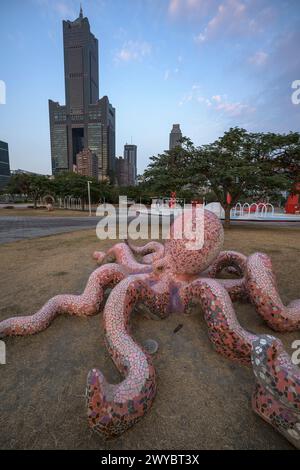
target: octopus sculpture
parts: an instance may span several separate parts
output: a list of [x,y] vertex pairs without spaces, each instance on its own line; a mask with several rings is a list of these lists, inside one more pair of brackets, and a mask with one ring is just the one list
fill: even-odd
[[[66,313],[81,316],[95,315],[102,310],[107,287],[111,289],[104,308],[105,342],[114,363],[124,378],[122,382],[115,385],[108,383],[99,369],[93,369],[88,373],[86,394],[89,426],[106,438],[117,437],[140,420],[151,407],[156,393],[156,381],[152,355],[135,341],[130,332],[130,314],[139,303],[162,319],[174,312],[185,313],[189,308],[191,302],[198,303],[207,323],[209,337],[216,351],[229,359],[252,367],[256,383],[252,401],[253,410],[280,432],[294,445],[300,449],[300,370],[291,360],[279,339],[269,335],[257,335],[246,330],[239,324],[232,302],[242,299],[251,302],[270,328],[276,331],[292,331],[300,328],[300,299],[284,306],[278,293],[270,259],[266,254],[256,253],[248,257],[233,251],[222,251],[224,235],[222,224],[214,214],[205,210],[200,213],[195,209],[177,217],[172,225],[170,238],[163,244],[152,241],[141,247],[123,243],[116,244],[107,253],[95,252],[93,256],[101,266],[91,274],[84,291],[81,295],[59,295],[51,299],[37,312],[31,316],[15,317],[0,322],[0,337],[12,335],[29,335],[45,330],[57,315]],[[203,245],[193,250],[189,245],[198,236],[190,227],[203,231]],[[235,274],[235,278],[220,278],[223,269]],[[139,255],[143,262],[137,262],[135,255]],[[188,230],[183,221],[190,222]]]

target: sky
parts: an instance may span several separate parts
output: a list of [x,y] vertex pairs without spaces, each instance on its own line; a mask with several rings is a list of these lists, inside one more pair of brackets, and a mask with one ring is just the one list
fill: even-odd
[[[162,152],[168,148],[169,133],[173,123],[180,123],[183,134],[191,139],[197,145],[207,144],[215,140],[231,127],[239,126],[251,131],[266,131],[279,132],[300,131],[300,104],[292,104],[292,82],[300,79],[300,0],[82,0],[83,14],[88,17],[93,34],[99,39],[100,81],[100,96],[107,95],[116,110],[116,134],[117,156],[122,155],[124,143],[133,141],[138,147],[138,174],[144,170],[151,156]],[[48,98],[65,104],[62,32],[62,19],[74,20],[79,14],[80,2],[73,0],[0,0],[1,27],[0,32],[0,80],[6,84],[6,104],[0,104],[0,139],[9,143],[11,169],[19,168],[46,174],[51,174]]]

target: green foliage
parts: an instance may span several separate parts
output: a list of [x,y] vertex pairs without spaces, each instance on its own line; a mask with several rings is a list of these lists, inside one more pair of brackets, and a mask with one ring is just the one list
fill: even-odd
[[5,191],[12,195],[19,194],[24,195],[33,200],[35,208],[39,199],[44,196],[49,192],[50,188],[50,181],[47,176],[21,173],[21,174],[12,175],[10,179],[7,187]]
[[170,194],[173,191],[179,192],[187,184],[191,182],[187,180],[186,174],[186,170],[188,166],[192,144],[190,140],[184,138],[182,147],[179,146],[174,149],[150,158],[150,163],[144,173],[142,179],[142,183],[147,187],[149,191],[153,192],[154,196],[158,196]]
[[[175,190],[179,196],[185,187],[194,193],[196,198],[199,193],[213,193],[224,208],[227,222],[229,221],[231,207],[241,199],[257,200],[268,197],[277,198],[280,191],[291,190],[296,181],[300,181],[300,133],[283,134],[265,133],[249,133],[244,129],[235,127],[230,129],[221,137],[211,144],[195,147],[189,139],[183,138],[182,146],[152,158],[150,163],[143,176],[143,182],[150,188],[160,194],[166,195]],[[228,202],[228,193],[231,197],[231,203]]]

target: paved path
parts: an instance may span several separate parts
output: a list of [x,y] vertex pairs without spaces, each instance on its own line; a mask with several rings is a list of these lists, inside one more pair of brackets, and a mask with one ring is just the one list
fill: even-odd
[[[29,239],[69,232],[85,229],[95,229],[100,218],[96,217],[48,217],[26,216],[4,216],[0,218],[0,243],[6,243],[25,239]],[[277,228],[284,227],[296,228],[300,229],[300,222],[262,222],[232,221],[232,225],[242,225],[268,227],[272,226]],[[132,219],[129,217],[128,221]]]
[[89,217],[60,217],[10,216],[0,217],[0,243],[6,243],[24,239],[34,238],[79,230],[96,228],[96,225],[99,219],[95,217],[87,218]]

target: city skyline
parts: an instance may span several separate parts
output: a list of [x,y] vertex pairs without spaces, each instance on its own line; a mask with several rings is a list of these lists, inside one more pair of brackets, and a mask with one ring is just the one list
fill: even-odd
[[[150,156],[161,152],[168,147],[169,132],[173,122],[180,122],[186,136],[190,137],[197,145],[211,142],[231,126],[238,125],[253,130],[286,132],[300,129],[300,107],[291,103],[292,82],[299,78],[300,60],[297,48],[300,37],[299,27],[300,7],[298,1],[251,1],[225,0],[221,1],[191,0],[139,0],[109,2],[98,0],[82,1],[84,13],[92,24],[92,30],[100,44],[100,94],[109,96],[117,111],[117,155],[121,154],[124,144],[132,136],[139,149],[138,174],[146,167]],[[0,139],[9,143],[11,168],[23,168],[42,173],[51,173],[49,131],[47,101],[49,97],[58,102],[64,102],[62,35],[61,21],[78,17],[80,2],[68,1],[29,0],[25,2],[13,0],[2,6],[4,21],[0,34],[1,41],[4,46],[1,62],[0,79],[6,83],[7,93],[6,105],[0,105]],[[122,3],[122,15],[118,14]]]

